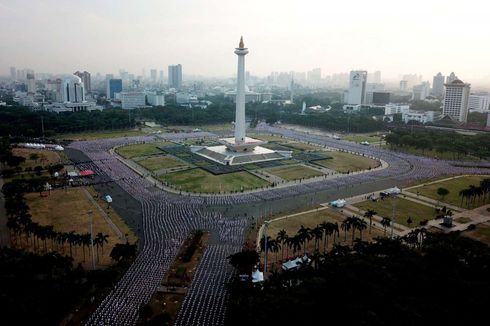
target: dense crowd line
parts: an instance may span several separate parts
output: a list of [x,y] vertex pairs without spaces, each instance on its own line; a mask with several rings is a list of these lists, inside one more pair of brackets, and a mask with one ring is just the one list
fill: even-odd
[[154,141],[160,139],[171,140],[210,137],[210,133],[163,134],[159,135],[109,139],[72,143],[69,147],[82,151],[91,161],[77,163],[80,167],[94,170],[99,177],[114,181],[130,195],[141,203],[143,215],[140,252],[132,265],[110,293],[101,303],[88,321],[87,325],[123,325],[134,324],[137,320],[140,306],[149,301],[152,295],[157,289],[186,237],[194,229],[210,230],[211,240],[199,264],[196,274],[182,305],[176,321],[176,325],[220,325],[224,323],[226,295],[224,283],[231,278],[233,273],[226,260],[227,256],[240,250],[244,240],[244,233],[250,220],[243,217],[228,217],[203,209],[209,205],[229,205],[267,201],[312,193],[323,190],[345,187],[390,178],[402,183],[409,181],[424,180],[438,176],[467,173],[478,174],[488,173],[487,169],[482,168],[482,164],[465,167],[456,166],[451,162],[426,158],[369,147],[325,137],[300,133],[285,129],[261,126],[259,131],[277,134],[298,140],[380,159],[388,163],[388,167],[363,173],[342,175],[340,177],[293,185],[289,187],[268,189],[260,192],[227,195],[205,196],[180,195],[155,188],[153,184],[110,154],[109,149],[118,146]]

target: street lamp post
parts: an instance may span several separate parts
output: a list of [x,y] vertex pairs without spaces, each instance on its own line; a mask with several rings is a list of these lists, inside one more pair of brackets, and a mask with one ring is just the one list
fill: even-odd
[[92,263],[92,269],[95,270],[95,256],[94,251],[93,232],[93,214],[92,210],[89,210],[88,212],[90,224],[90,237],[91,245]]

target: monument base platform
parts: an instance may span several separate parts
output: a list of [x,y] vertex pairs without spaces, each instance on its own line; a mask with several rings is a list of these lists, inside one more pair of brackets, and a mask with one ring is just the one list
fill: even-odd
[[218,163],[225,165],[237,165],[268,161],[291,158],[292,152],[288,151],[275,151],[260,146],[250,147],[245,151],[235,151],[231,150],[225,145],[221,145],[217,146],[204,147],[200,146],[192,146],[191,151],[196,154]]

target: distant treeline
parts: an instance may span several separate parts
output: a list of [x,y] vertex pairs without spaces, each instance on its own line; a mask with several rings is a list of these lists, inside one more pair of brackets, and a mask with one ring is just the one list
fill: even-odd
[[394,130],[386,136],[386,142],[392,146],[401,147],[414,147],[423,150],[435,150],[440,153],[445,152],[454,152],[458,154],[458,158],[462,155],[469,155],[477,157],[481,159],[490,157],[490,134],[464,135],[453,132],[439,131],[427,129],[401,129],[399,128]]

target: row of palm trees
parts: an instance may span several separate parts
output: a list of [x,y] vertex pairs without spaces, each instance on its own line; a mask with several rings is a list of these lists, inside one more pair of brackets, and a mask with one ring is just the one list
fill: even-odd
[[481,180],[479,186],[471,185],[467,188],[462,189],[459,193],[459,195],[461,198],[461,207],[464,200],[468,209],[472,205],[474,205],[477,200],[479,204],[486,202],[490,197],[490,178],[486,178]]
[[[329,248],[329,240],[332,239],[334,245],[338,242],[340,235],[340,230],[344,231],[344,241],[347,242],[347,233],[352,231],[352,245],[355,243],[356,231],[359,231],[359,238],[362,242],[363,231],[367,229],[368,225],[365,219],[355,216],[350,216],[340,223],[336,222],[334,223],[325,221],[313,228],[307,228],[302,225],[295,235],[291,236],[283,229],[278,232],[275,238],[268,236],[261,237],[260,245],[261,253],[267,254],[270,252],[275,253],[275,261],[278,262],[278,253],[281,252],[281,260],[284,260],[284,252],[288,258],[291,250],[294,257],[299,252],[303,251],[303,255],[307,254],[307,249],[311,241],[314,241],[313,252],[320,252],[321,246],[324,254],[327,253],[327,248]],[[369,232],[371,232],[372,218],[377,212],[369,210],[363,216],[369,218]],[[266,246],[267,241],[267,253],[265,253]]]
[[[85,261],[85,248],[90,248],[92,242],[90,233],[78,234],[73,231],[69,232],[64,232],[56,231],[52,225],[41,225],[36,222],[32,222],[30,214],[24,214],[20,216],[10,216],[7,222],[7,226],[10,230],[11,242],[15,244],[20,243],[25,236],[25,243],[28,247],[32,247],[34,251],[42,250],[44,253],[48,252],[48,240],[51,244],[51,251],[60,251],[65,252],[65,245],[69,244],[70,257],[73,257],[73,247],[76,254],[76,247],[82,247],[83,253],[83,261]],[[93,245],[96,246],[97,258],[97,262],[99,259],[99,247],[103,252],[104,244],[108,243],[109,235],[98,232],[93,240]]]

